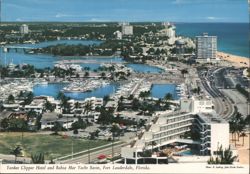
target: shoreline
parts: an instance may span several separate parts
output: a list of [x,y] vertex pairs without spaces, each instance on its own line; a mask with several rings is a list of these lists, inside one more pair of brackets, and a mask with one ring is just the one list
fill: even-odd
[[226,61],[232,64],[232,66],[240,67],[244,67],[248,68],[250,65],[250,59],[246,57],[239,56],[228,53],[217,51],[217,57],[222,60]]
[[95,55],[97,56],[93,55],[91,56],[57,56],[57,57],[62,59],[66,58],[71,59],[80,58],[78,59],[85,58],[83,59],[88,58],[108,58],[106,59],[111,58],[121,58],[121,57],[113,55],[109,56],[105,56]]

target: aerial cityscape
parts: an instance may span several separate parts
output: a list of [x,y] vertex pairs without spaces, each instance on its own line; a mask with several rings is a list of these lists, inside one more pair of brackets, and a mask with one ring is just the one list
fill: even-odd
[[[0,2],[1,15],[0,32],[0,163],[5,164],[145,164],[165,165],[182,163],[249,165],[249,155],[250,95],[249,84],[250,80],[249,55],[249,24],[245,21],[230,20],[221,22],[212,17],[204,21],[186,21],[163,18],[167,20],[152,18],[141,20],[129,14],[127,19],[123,17],[110,20],[97,20],[75,21],[72,16],[59,13],[55,19],[50,19],[45,14],[42,20],[34,11],[34,20],[28,13],[8,15],[8,9],[20,7],[17,0]],[[247,3],[230,1],[237,10],[248,7]],[[190,1],[180,0],[168,5],[189,5]],[[30,4],[40,2],[33,0],[25,0],[28,9]],[[40,13],[42,8],[47,1],[42,1],[37,13]],[[15,15],[19,15],[19,20],[14,20]],[[88,2],[90,9],[86,13],[90,11],[92,5]],[[99,15],[104,12],[102,8]],[[159,14],[163,13],[160,8]],[[76,5],[81,2],[77,0]],[[160,4],[165,2],[159,0]]]

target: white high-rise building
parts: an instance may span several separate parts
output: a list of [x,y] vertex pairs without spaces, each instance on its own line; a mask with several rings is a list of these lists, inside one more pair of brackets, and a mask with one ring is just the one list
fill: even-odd
[[176,39],[176,37],[175,26],[171,24],[168,22],[163,22],[162,24],[165,28],[162,30],[161,30],[159,35],[162,36],[167,36],[168,38],[168,44],[173,45],[175,43]]
[[133,26],[128,24],[124,25],[122,27],[122,35],[133,35]]
[[114,34],[116,38],[116,39],[121,40],[122,38],[122,33],[123,32],[117,31],[115,32],[114,33]]
[[28,34],[29,32],[29,30],[28,25],[24,24],[20,26],[20,33],[23,34]]
[[175,28],[171,26],[170,27],[166,29],[166,35],[170,38],[174,38],[175,36]]
[[196,36],[196,56],[199,62],[199,60],[202,60],[209,61],[213,59],[216,59],[217,45],[217,36],[208,36],[208,34],[206,33],[204,33],[203,36]]

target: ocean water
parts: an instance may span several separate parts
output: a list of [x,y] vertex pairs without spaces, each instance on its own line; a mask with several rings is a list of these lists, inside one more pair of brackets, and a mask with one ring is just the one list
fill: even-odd
[[246,57],[250,58],[249,57],[249,24],[247,23],[177,23],[175,24],[176,28],[176,34],[179,35],[191,37],[193,38],[198,35],[203,35],[201,34],[205,32],[211,35],[216,35],[218,40],[218,51],[222,51],[228,53]]

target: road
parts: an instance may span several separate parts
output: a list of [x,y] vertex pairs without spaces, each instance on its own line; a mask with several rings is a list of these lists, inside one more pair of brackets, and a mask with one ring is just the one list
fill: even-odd
[[[112,146],[109,147],[101,150],[100,150],[93,152],[92,153],[83,155],[79,157],[73,158],[75,159],[70,159],[62,161],[58,161],[58,163],[66,164],[79,163],[87,164],[89,161],[89,157],[90,159],[90,163],[94,163],[94,162],[98,161],[98,156],[101,154],[103,154],[107,156],[110,155],[112,155]],[[121,153],[121,147],[127,144],[118,144],[120,145],[115,145],[113,149],[114,149],[114,154],[117,153]]]
[[199,76],[201,80],[202,88],[211,96],[214,103],[216,113],[222,117],[222,118],[229,119],[229,118],[234,111],[234,106],[231,102],[229,98],[223,94],[220,90],[215,87],[214,79],[215,73],[222,69],[223,68],[214,68],[216,69],[212,69],[208,70],[207,74],[203,74],[200,72],[199,71]]
[[246,97],[239,93],[237,90],[233,89],[223,89],[222,92],[224,93],[232,99],[237,107],[239,112],[244,116],[242,117],[245,117],[250,114],[250,104],[247,100]]

